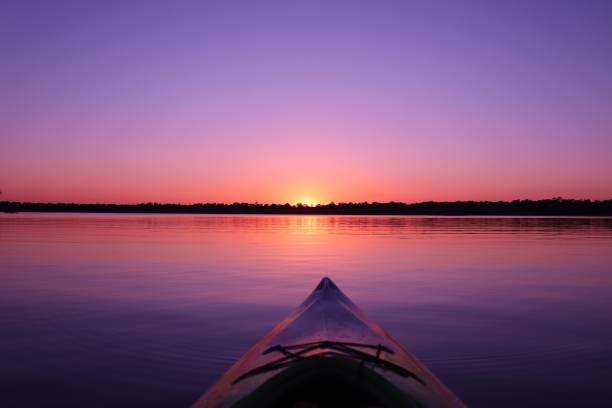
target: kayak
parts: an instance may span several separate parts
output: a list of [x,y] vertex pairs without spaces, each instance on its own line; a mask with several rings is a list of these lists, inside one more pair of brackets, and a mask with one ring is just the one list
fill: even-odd
[[199,408],[293,407],[298,408],[357,407],[464,407],[463,403],[412,354],[377,324],[371,320],[328,278],[323,278],[306,300],[258,342],[225,373],[193,406]]

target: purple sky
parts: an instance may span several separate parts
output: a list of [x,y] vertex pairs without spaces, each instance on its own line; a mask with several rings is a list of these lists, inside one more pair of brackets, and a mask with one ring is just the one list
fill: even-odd
[[556,196],[580,198],[612,198],[612,1],[576,1],[475,1],[269,2],[3,1],[0,5],[0,200],[103,202],[168,202],[233,201],[290,202],[546,198]]

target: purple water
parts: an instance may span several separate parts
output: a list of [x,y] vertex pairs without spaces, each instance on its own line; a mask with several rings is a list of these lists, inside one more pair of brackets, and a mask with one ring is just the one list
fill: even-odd
[[5,214],[0,216],[0,403],[4,406],[189,406],[253,343],[306,297],[323,276],[330,276],[353,301],[403,343],[471,407],[604,406],[612,404],[612,388],[609,383],[612,366],[612,218],[568,218],[244,216]]

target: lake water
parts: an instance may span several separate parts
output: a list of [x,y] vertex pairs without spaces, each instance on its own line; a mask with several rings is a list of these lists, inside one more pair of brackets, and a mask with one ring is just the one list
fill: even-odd
[[441,380],[471,407],[608,406],[612,405],[612,218],[373,217],[333,216],[232,216],[69,214],[2,214],[0,218],[0,402],[2,406],[189,406],[243,353],[311,292],[322,276],[330,276],[349,297],[422,360]]

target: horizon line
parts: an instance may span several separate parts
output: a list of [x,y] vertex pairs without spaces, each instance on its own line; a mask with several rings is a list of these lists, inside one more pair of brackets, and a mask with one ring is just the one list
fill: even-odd
[[319,207],[339,205],[375,205],[386,204],[407,205],[428,204],[473,203],[505,203],[528,202],[584,202],[599,203],[612,201],[612,197],[604,199],[578,198],[569,198],[559,196],[541,199],[519,198],[508,200],[434,200],[408,201],[389,200],[387,201],[332,201],[313,204],[302,202],[270,202],[248,201],[206,201],[186,203],[182,202],[172,202],[144,201],[131,203],[123,202],[80,202],[58,201],[29,201],[7,200],[0,200],[0,204],[43,205],[91,205],[114,206],[136,206],[151,205],[174,206],[197,206],[201,205],[222,206],[244,205],[255,206],[279,206],[302,207],[309,207],[314,208]]
[[133,213],[198,214],[241,214],[270,215],[274,214],[299,215],[429,215],[433,216],[452,215],[527,216],[612,216],[612,199],[597,201],[587,199],[581,200],[557,198],[538,200],[492,201],[421,202],[417,203],[387,202],[335,203],[311,205],[297,204],[289,204],[231,203],[165,204],[152,202],[136,204],[89,204],[0,202],[0,211],[7,213],[30,212],[81,213]]

